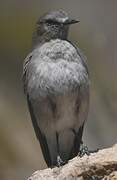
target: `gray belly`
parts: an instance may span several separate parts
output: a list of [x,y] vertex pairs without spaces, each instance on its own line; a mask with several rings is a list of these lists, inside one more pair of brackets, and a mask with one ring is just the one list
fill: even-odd
[[77,107],[78,109],[77,102],[78,94],[76,93],[72,93],[70,94],[69,94],[62,96],[47,97],[40,100],[34,101],[32,101],[32,103],[34,111],[39,127],[45,132],[49,130],[50,131],[54,129],[54,130],[59,132],[60,131],[71,128],[74,128],[77,124],[77,129],[83,123],[78,120],[78,116]]

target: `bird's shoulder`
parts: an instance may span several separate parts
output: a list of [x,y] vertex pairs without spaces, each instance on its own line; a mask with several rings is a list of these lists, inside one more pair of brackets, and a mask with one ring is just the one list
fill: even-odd
[[34,51],[33,51],[29,53],[24,60],[23,65],[23,71],[22,78],[24,89],[24,93],[26,90],[26,80],[28,67],[30,63],[30,62],[32,59],[34,55]]
[[85,68],[87,72],[87,74],[89,74],[87,60],[87,58],[82,50],[72,42],[68,40],[68,41],[76,50],[78,55],[80,56],[81,62]]
[[43,61],[50,61],[50,60],[54,62],[58,62],[59,59],[62,59],[70,62],[71,61],[76,61],[76,62],[80,61],[80,57],[78,53],[77,52],[76,48],[69,42],[66,40],[56,39],[54,39],[49,41],[45,43],[44,43],[40,46],[36,48],[36,49],[38,53],[38,62],[40,58]]

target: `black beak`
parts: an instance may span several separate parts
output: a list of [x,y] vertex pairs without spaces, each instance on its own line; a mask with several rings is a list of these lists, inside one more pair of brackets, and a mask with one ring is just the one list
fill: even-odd
[[69,19],[65,22],[64,23],[65,25],[76,24],[74,23],[79,23],[80,21],[72,19]]

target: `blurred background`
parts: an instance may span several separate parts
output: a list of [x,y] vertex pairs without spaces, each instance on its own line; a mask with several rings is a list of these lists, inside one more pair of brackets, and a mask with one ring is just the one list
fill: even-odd
[[90,110],[87,122],[85,126],[85,130],[83,138],[86,145],[91,149],[108,147],[116,143],[117,139],[117,1],[115,0],[68,0],[24,0],[5,0],[0,2],[0,180],[18,180],[25,179],[29,176],[36,170],[45,168],[46,166],[41,153],[40,147],[35,135],[31,122],[27,106],[26,99],[24,95],[21,77],[22,75],[22,64],[24,59],[30,50],[32,33],[35,23],[40,15],[48,11],[58,9],[62,9],[68,12],[70,16],[80,20],[79,24],[75,25],[70,29],[69,38],[81,48],[87,57],[91,81],[91,87]]

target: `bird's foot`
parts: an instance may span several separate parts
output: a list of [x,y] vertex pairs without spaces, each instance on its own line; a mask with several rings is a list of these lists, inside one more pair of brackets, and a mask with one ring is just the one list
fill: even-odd
[[80,149],[78,155],[79,157],[83,157],[85,154],[89,156],[90,155],[90,151],[89,151],[87,146],[82,143],[80,146]]
[[59,167],[64,165],[65,163],[58,154],[57,159],[57,166]]

